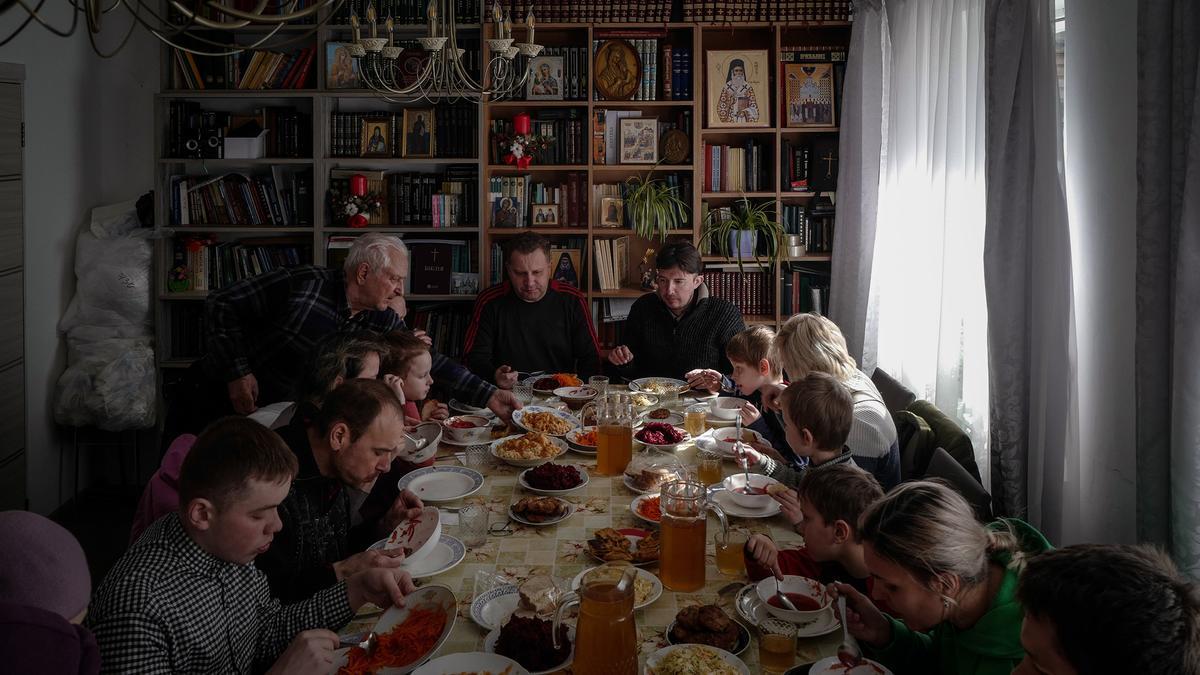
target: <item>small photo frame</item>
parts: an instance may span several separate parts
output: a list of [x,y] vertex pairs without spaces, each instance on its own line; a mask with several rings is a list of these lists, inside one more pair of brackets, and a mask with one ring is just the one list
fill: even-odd
[[711,50],[706,52],[707,63],[706,82],[708,128],[746,128],[771,126],[771,101],[769,61],[767,50]]
[[618,228],[623,227],[624,223],[624,210],[623,199],[610,197],[606,197],[601,200],[600,221],[600,226]]
[[326,89],[355,89],[362,88],[359,70],[359,63],[350,55],[349,44],[336,42],[327,42],[325,46],[325,55]]
[[563,100],[564,70],[564,58],[560,56],[539,56],[531,59],[530,64],[531,71],[526,86],[526,99],[531,100]]
[[619,159],[620,163],[633,164],[654,164],[658,158],[658,129],[657,118],[638,117],[640,118],[624,118],[620,120],[620,148]]
[[362,120],[361,127],[361,136],[360,157],[391,157],[390,121],[385,118],[371,118]]
[[403,132],[402,157],[407,158],[432,158],[434,154],[434,113],[432,108],[405,108],[403,115]]
[[556,225],[559,225],[559,208],[557,204],[532,204],[532,227]]
[[496,197],[493,203],[492,218],[493,227],[500,228],[515,228],[521,226],[521,203],[519,198],[508,196]]
[[563,283],[567,283],[579,288],[582,269],[580,265],[581,257],[581,249],[551,249],[551,260],[553,264],[553,279]]
[[785,87],[784,92],[784,112],[785,126],[791,128],[816,128],[836,126],[834,71],[832,63],[789,63],[784,66]]

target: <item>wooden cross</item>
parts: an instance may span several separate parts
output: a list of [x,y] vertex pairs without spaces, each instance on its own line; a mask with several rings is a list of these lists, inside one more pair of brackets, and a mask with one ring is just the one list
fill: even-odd
[[837,159],[832,153],[832,151],[827,151],[827,155],[819,159],[827,164],[826,173],[826,177],[832,177],[832,169],[833,163],[837,161]]

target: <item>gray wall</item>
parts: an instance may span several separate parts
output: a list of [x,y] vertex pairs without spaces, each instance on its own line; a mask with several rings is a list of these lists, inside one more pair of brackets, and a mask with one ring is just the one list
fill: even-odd
[[[31,509],[48,513],[70,496],[71,464],[64,467],[67,478],[61,490],[57,480],[61,449],[69,445],[70,436],[55,427],[51,410],[55,384],[65,365],[65,347],[55,328],[74,290],[74,241],[92,206],[132,199],[153,188],[153,97],[159,82],[159,43],[139,28],[122,51],[113,59],[102,59],[93,52],[81,20],[75,36],[60,38],[33,23],[0,50],[0,61],[22,63],[26,69],[25,95],[25,329],[28,491]],[[97,41],[108,50],[122,37],[128,24],[124,9],[105,16],[105,30]],[[63,29],[70,24],[69,4],[51,1],[43,7],[48,23]],[[0,18],[0,39],[8,35],[26,14],[15,5]]]

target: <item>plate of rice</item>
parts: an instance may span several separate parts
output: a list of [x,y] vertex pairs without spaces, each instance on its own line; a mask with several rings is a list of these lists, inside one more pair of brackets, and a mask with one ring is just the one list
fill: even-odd
[[751,675],[748,666],[736,656],[724,650],[704,645],[690,644],[682,644],[669,646],[658,650],[649,656],[646,662],[646,675]]

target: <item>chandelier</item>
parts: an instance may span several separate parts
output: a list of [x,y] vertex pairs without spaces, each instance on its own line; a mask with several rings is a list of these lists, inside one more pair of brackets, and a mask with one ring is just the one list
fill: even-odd
[[460,100],[482,101],[502,99],[522,90],[531,72],[527,59],[538,55],[544,48],[534,42],[535,18],[531,8],[526,16],[527,40],[519,43],[514,41],[511,17],[502,12],[498,0],[492,5],[491,15],[495,36],[486,40],[491,57],[480,69],[478,80],[469,72],[464,62],[465,49],[459,46],[457,38],[458,26],[454,10],[455,0],[430,0],[426,9],[427,34],[417,40],[426,57],[415,77],[406,78],[400,60],[403,48],[395,45],[395,26],[390,16],[383,22],[385,36],[381,36],[374,4],[367,5],[366,22],[370,28],[370,37],[362,37],[362,25],[356,13],[350,17],[354,40],[347,46],[351,55],[359,64],[360,80],[387,100],[401,102],[438,99],[452,102]]

